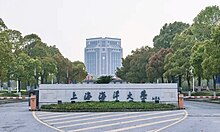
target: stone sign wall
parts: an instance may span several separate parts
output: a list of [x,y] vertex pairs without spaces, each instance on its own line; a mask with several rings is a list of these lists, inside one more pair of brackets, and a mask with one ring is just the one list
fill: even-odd
[[162,84],[41,84],[39,88],[39,105],[57,103],[58,101],[67,102],[74,102],[97,101],[147,101],[145,102],[152,101],[157,101],[165,103],[172,103],[177,104],[178,100],[177,85],[176,83],[164,83]]

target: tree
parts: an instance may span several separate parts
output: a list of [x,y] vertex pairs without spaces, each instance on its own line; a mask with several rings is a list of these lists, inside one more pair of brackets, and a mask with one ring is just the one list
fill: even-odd
[[203,74],[203,70],[202,65],[204,53],[205,48],[204,47],[206,44],[206,42],[196,42],[194,46],[192,47],[192,51],[191,51],[192,53],[190,59],[190,63],[193,68],[194,73],[198,78],[198,86],[201,86],[201,81]]
[[157,78],[158,80],[160,77],[163,84],[164,80],[163,78],[164,70],[164,66],[165,62],[164,64],[165,56],[170,53],[171,53],[171,49],[167,48],[169,49],[165,49],[163,48],[161,49],[157,52],[152,55],[149,59],[149,63],[147,65],[147,72],[149,79],[150,82],[155,82]]
[[23,44],[25,47],[23,48],[28,49],[32,48],[30,47],[34,47],[34,46],[39,40],[41,43],[41,39],[38,35],[34,34],[31,34],[24,36],[23,40]]
[[6,32],[0,32],[0,78],[1,84],[4,80],[5,82],[9,77],[8,78],[9,74],[9,68],[11,65],[13,58],[12,49],[11,51],[12,47],[12,46],[10,42],[9,41],[8,34],[7,36]]
[[204,72],[205,79],[206,78],[211,78],[211,76],[212,76],[214,83],[214,88],[216,91],[216,78],[220,73],[220,55],[219,56],[220,48],[220,25],[217,25],[212,31],[212,35],[211,33],[212,39],[213,40],[206,41],[206,43],[204,47],[204,62],[203,60],[202,65]]
[[49,57],[44,57],[40,59],[41,63],[41,70],[40,74],[41,80],[41,84],[48,83],[48,80],[47,80],[50,74],[56,75],[57,71],[56,62],[53,58]]
[[87,74],[85,70],[85,67],[83,63],[78,61],[72,63],[70,60],[64,57],[56,46],[49,46],[41,40],[39,36],[35,34],[30,34],[23,37],[21,33],[16,30],[8,29],[0,17],[0,55],[1,53],[0,60],[0,81],[1,83],[5,81],[13,79],[14,80],[18,80],[19,84],[19,92],[21,84],[25,83],[29,86],[35,84],[35,89],[38,85],[39,79],[40,78],[41,83],[48,83],[47,80],[52,78],[50,76],[56,77],[55,80],[59,83],[69,83],[70,80],[82,81]]
[[127,56],[126,58],[122,60],[122,66],[121,68],[117,70],[116,75],[122,79],[128,81],[128,82],[137,83],[141,83],[148,82],[148,79],[146,71],[146,64],[147,64],[150,57],[154,52],[154,49],[151,48],[147,46],[143,47],[139,48],[141,49],[137,49],[134,51],[132,51],[132,55]]
[[22,80],[24,83],[25,81],[31,79],[26,77],[33,77],[29,75],[30,73],[29,74],[30,70],[29,72],[30,69],[28,68],[30,65],[30,59],[31,59],[28,55],[24,53],[21,53],[19,54],[18,55],[14,61],[13,65],[13,69],[11,69],[13,78],[11,78],[18,81],[18,89],[19,93],[21,89],[21,84]]
[[9,39],[9,43],[11,43],[12,47],[12,49],[11,49],[15,56],[15,57],[19,55],[18,54],[22,52],[23,43],[22,42],[23,37],[22,36],[20,32],[16,30],[13,30],[9,29],[4,31],[7,35]]
[[73,73],[72,76],[73,74],[72,80],[77,81],[75,82],[80,82],[86,78],[87,74],[88,73],[84,70],[86,69],[84,63],[79,61],[76,61],[72,62]]
[[191,28],[192,32],[194,35],[196,40],[201,41],[203,41],[211,39],[211,36],[212,28],[219,24],[220,16],[220,10],[218,6],[208,6],[203,10],[193,19],[194,23],[193,23]]
[[118,77],[119,77],[124,80],[127,80],[127,74],[130,70],[130,66],[131,68],[130,63],[130,62],[132,59],[132,55],[128,55],[125,59],[123,57],[122,60],[122,67],[121,68],[117,68],[116,75]]
[[164,25],[160,31],[160,34],[156,36],[153,38],[154,46],[154,47],[158,49],[163,48],[170,48],[174,37],[179,34],[184,30],[189,27],[189,24],[184,23],[180,22],[178,22],[174,21],[176,22],[168,24],[167,23]]
[[[215,77],[217,75],[213,75],[213,77],[211,77],[210,76],[211,71],[208,72],[207,69],[209,70],[213,68],[209,67],[208,67],[205,65],[212,63],[213,59],[213,56],[209,56],[207,52],[209,49],[209,52],[212,52],[213,49],[210,51],[211,48],[209,46],[213,47],[211,46],[213,42],[213,37],[212,32],[217,25],[219,25],[220,19],[220,10],[218,6],[210,6],[208,7],[207,7],[203,10],[194,18],[194,22],[191,27],[191,30],[194,36],[196,43],[192,50],[191,63],[195,70],[195,72],[198,77],[198,85],[201,86],[201,82],[202,74],[202,72],[204,76],[208,81],[210,78],[214,78],[213,79],[215,85]],[[202,65],[203,63],[203,67]]]
[[194,45],[194,39],[192,33],[190,29],[188,29],[183,32],[175,37],[172,44],[171,45],[172,50],[173,48],[173,53],[168,56],[166,56],[165,70],[166,72],[163,74],[167,77],[170,77],[167,75],[173,75],[178,76],[179,80],[179,87],[182,87],[181,82],[182,84],[182,79],[183,75],[186,79],[188,84],[189,89],[190,87],[190,75],[191,77],[190,69],[191,71],[190,59],[192,46]]
[[2,19],[0,17],[0,32],[1,32],[7,29],[7,27]]
[[107,84],[111,82],[112,80],[112,76],[102,76],[98,78],[96,82],[98,84]]

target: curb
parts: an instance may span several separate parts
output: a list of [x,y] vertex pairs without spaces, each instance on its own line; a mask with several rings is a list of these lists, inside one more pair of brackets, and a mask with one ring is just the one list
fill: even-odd
[[220,96],[184,96],[184,99],[220,99]]
[[29,100],[30,98],[31,97],[27,97],[23,96],[24,97],[0,97],[0,100],[8,99],[19,100]]

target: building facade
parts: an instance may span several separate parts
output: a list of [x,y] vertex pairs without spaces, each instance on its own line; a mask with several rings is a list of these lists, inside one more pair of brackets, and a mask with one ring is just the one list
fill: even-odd
[[84,54],[85,60],[86,69],[89,75],[90,74],[97,77],[101,76],[105,76],[108,75],[114,76],[116,71],[117,67],[120,68],[122,65],[123,50],[121,47],[121,39],[117,38],[112,38],[104,37],[106,38],[99,37],[101,38],[92,38],[86,39],[86,46]]

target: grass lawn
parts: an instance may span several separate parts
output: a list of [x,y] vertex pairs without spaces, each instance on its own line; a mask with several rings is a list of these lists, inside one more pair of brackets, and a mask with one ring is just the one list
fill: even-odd
[[[19,95],[16,90],[12,90],[10,95],[10,92],[9,94],[7,90],[2,90],[4,91],[0,91],[0,97],[5,97],[3,96],[8,97],[18,97]],[[21,94],[22,96],[26,96],[27,95],[27,91],[25,90],[21,90]]]
[[[191,91],[191,96],[213,96],[213,92],[215,91],[203,91],[199,92],[194,92],[193,94]],[[184,95],[184,96],[188,96],[188,93],[190,92],[186,91],[181,93],[185,94]],[[220,91],[218,91],[220,90],[216,91],[216,96],[220,96]]]
[[156,103],[148,102],[77,102],[75,103],[67,103],[59,104],[43,105],[41,106],[41,110],[46,111],[56,111],[75,112],[112,112],[129,111],[140,111],[159,110],[170,110],[177,109],[175,105],[169,104]]

